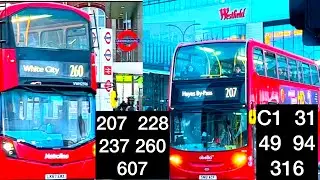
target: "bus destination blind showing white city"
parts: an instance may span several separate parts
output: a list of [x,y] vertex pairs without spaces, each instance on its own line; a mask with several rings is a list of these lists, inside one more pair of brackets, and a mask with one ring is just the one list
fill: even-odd
[[108,112],[98,111],[96,117],[96,175],[97,179],[169,179],[169,150],[170,142],[169,112],[153,111],[146,111],[142,112],[134,111],[129,111],[125,112],[115,111]]
[[307,180],[318,180],[318,105],[257,105],[256,118],[257,122],[256,127],[256,172],[257,180],[294,180],[298,179]]

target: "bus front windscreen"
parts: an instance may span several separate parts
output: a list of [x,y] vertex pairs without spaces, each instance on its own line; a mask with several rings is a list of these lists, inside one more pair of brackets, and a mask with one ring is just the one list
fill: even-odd
[[182,111],[175,111],[173,114],[171,132],[171,147],[179,150],[188,151],[204,152],[205,151],[223,151],[235,149],[247,146],[248,141],[247,122],[247,110],[243,108],[240,109],[228,110],[201,111],[190,111],[186,112]]
[[174,72],[173,80],[181,80],[200,79],[228,77],[240,76],[244,76],[245,72],[246,55],[245,50],[245,42],[216,42],[214,43],[209,43],[197,44],[185,46],[180,47],[175,55],[175,59]]
[[[92,94],[84,92],[69,92],[60,91],[56,93],[50,92],[46,93],[34,92],[21,89],[16,89],[2,93],[2,121],[0,125],[1,134],[18,140],[38,148],[72,148],[78,146],[95,138],[94,109],[94,99]],[[72,96],[67,94],[73,94]]]

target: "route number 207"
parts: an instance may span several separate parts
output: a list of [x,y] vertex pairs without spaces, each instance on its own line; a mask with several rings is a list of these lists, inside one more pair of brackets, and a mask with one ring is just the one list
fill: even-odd
[[225,98],[232,98],[236,97],[237,93],[237,88],[235,87],[231,87],[233,88],[225,88]]
[[70,65],[70,77],[83,77],[84,73],[84,69],[83,65]]

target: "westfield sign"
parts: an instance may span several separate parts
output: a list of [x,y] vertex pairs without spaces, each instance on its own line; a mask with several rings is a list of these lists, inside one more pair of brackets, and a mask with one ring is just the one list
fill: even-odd
[[225,20],[234,19],[243,18],[245,17],[246,9],[247,8],[245,8],[230,10],[230,8],[222,8],[218,11],[220,11],[220,16],[221,20]]

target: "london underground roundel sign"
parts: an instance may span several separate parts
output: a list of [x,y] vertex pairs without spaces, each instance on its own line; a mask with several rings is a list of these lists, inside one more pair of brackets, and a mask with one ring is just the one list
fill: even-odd
[[104,54],[105,59],[108,61],[110,61],[111,57],[111,50],[109,49],[107,49]]
[[93,45],[95,43],[97,38],[95,33],[93,31],[92,33]]
[[107,44],[110,44],[111,40],[111,33],[110,32],[106,32],[106,33],[104,37],[105,40]]
[[122,51],[128,52],[133,50],[137,48],[139,41],[139,39],[136,33],[130,30],[126,30],[117,34],[117,39],[116,41],[119,47]]
[[109,92],[110,92],[112,88],[112,84],[110,80],[107,80],[104,86],[104,87],[108,93]]

